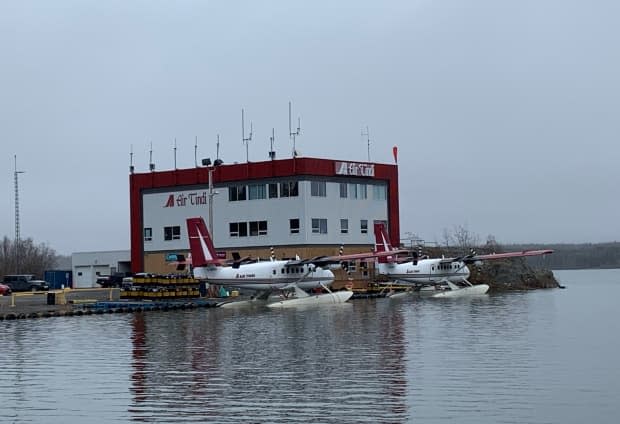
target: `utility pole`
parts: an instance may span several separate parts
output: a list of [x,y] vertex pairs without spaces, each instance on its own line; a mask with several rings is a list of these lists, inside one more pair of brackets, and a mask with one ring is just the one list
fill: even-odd
[[15,201],[15,247],[15,273],[21,272],[20,265],[20,231],[19,208],[19,195],[18,176],[20,173],[24,173],[24,171],[17,171],[17,162],[16,155],[14,155],[15,166],[14,175]]
[[208,222],[209,226],[209,232],[213,241],[214,238],[213,227],[213,196],[218,193],[214,191],[213,182],[213,176],[214,166],[209,166],[208,169],[208,208],[209,218]]
[[19,194],[18,175],[26,171],[17,171],[17,162],[16,155],[14,155],[15,166],[14,177],[15,201],[15,242],[19,244],[20,238],[20,228],[19,207]]

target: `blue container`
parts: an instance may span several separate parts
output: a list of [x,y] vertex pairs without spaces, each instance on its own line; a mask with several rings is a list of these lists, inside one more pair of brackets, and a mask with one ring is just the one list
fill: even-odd
[[50,271],[45,271],[44,276],[45,281],[47,281],[51,289],[60,289],[64,286],[66,288],[71,288],[73,283],[72,272],[71,270],[48,270]]

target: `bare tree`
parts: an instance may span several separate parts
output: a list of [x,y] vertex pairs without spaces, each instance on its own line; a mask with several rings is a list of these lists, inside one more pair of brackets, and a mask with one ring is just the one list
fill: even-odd
[[33,274],[42,279],[45,271],[53,268],[56,264],[56,252],[44,243],[36,245],[32,239],[28,239],[16,241],[12,240],[5,236],[0,245],[0,276],[11,274]]
[[444,229],[443,234],[445,243],[447,247],[455,247],[460,249],[464,251],[472,249],[480,245],[480,240],[479,236],[469,231],[467,227],[463,225],[455,225],[452,230]]

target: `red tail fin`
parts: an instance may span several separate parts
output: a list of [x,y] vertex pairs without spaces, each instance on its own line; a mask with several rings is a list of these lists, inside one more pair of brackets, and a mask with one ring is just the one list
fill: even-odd
[[189,242],[192,259],[192,266],[197,267],[213,264],[221,264],[221,261],[217,257],[211,237],[202,217],[187,218],[187,225]]
[[[393,251],[394,250],[390,244],[389,239],[387,232],[383,223],[374,223],[375,243],[375,252]],[[378,258],[378,263],[385,263],[389,262],[389,257],[384,256]]]

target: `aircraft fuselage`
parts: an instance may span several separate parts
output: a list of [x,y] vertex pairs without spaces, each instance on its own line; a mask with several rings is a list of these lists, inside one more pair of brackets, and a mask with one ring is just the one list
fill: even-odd
[[450,262],[439,259],[423,259],[414,264],[414,262],[399,263],[381,263],[377,264],[378,273],[385,275],[389,278],[404,284],[419,285],[432,284],[447,280],[454,283],[460,282],[468,278],[470,274],[468,267],[461,261]]
[[302,290],[309,290],[323,285],[330,286],[334,280],[334,275],[332,271],[308,264],[298,265],[285,265],[290,261],[280,260],[278,261],[267,261],[248,264],[243,264],[238,267],[207,266],[194,268],[194,277],[221,286],[255,290],[274,290],[282,288],[292,283],[296,283]]

